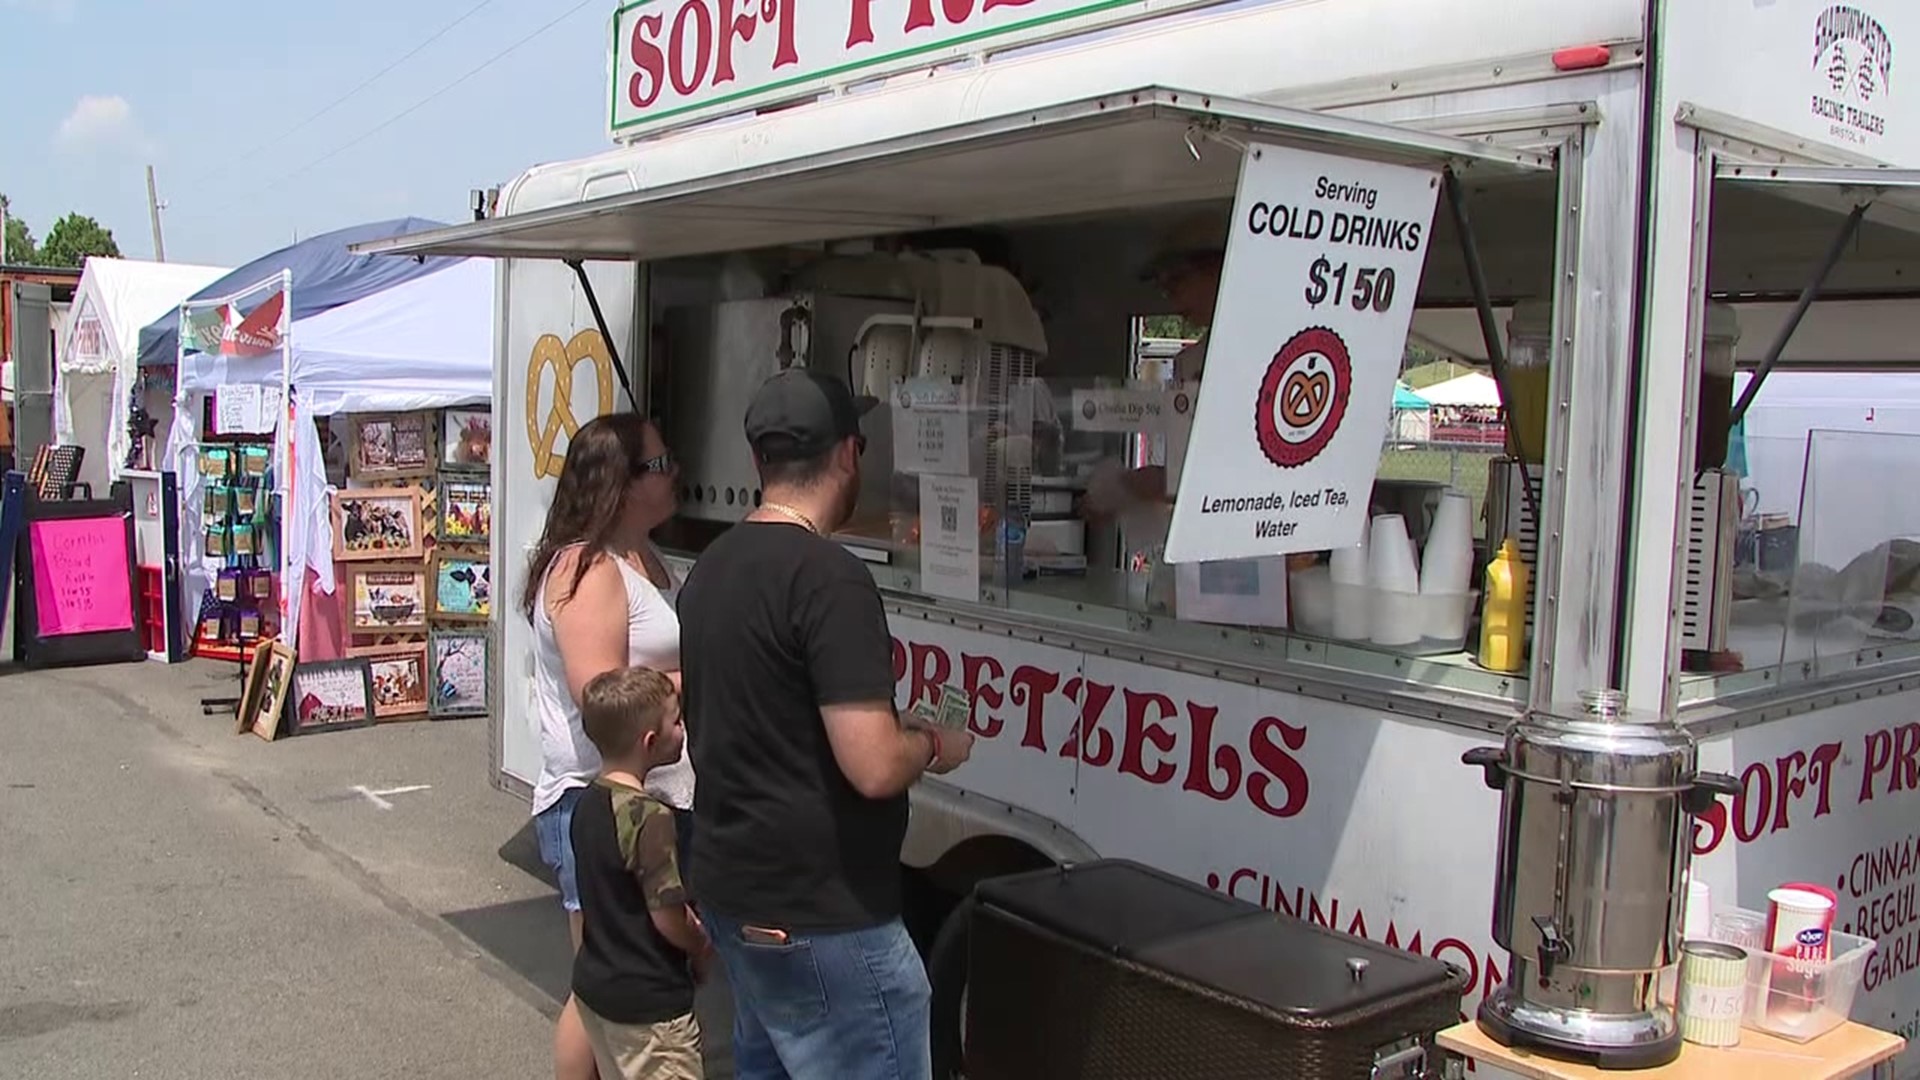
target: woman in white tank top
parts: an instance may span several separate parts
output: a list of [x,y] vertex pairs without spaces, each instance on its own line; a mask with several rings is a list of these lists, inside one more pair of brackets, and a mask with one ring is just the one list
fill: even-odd
[[[592,419],[572,437],[543,532],[532,559],[520,605],[534,627],[536,650],[532,706],[543,752],[532,808],[542,856],[559,880],[576,950],[580,943],[581,925],[570,838],[572,806],[600,768],[600,757],[584,733],[578,704],[585,684],[604,672],[635,665],[656,669],[679,681],[679,622],[673,606],[679,586],[648,536],[675,513],[678,469],[653,423],[626,412]],[[585,1079],[595,1076],[594,1059],[574,1004],[570,998],[555,1033],[556,1077]],[[684,752],[679,763],[653,770],[645,779],[648,792],[674,808],[679,821],[691,809],[694,785],[692,767]]]

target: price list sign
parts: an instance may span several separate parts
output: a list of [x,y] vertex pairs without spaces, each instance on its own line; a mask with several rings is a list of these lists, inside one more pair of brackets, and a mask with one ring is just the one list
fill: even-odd
[[1384,164],[1255,143],[1243,162],[1187,460],[1209,462],[1208,469],[1183,469],[1165,557],[1175,563],[1267,556],[1351,546],[1360,540],[1431,232],[1440,176],[1436,169]]

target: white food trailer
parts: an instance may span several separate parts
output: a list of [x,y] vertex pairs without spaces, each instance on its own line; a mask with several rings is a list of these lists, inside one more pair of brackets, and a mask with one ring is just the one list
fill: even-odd
[[[759,499],[738,424],[746,394],[782,363],[823,365],[889,401],[869,417],[869,484],[845,542],[869,560],[888,600],[901,707],[955,683],[970,693],[978,744],[967,768],[917,786],[906,858],[922,940],[977,878],[1095,854],[1135,858],[1272,908],[1455,962],[1472,976],[1469,1012],[1505,969],[1489,932],[1497,798],[1459,758],[1527,709],[1616,686],[1635,708],[1670,709],[1702,742],[1701,766],[1740,776],[1745,793],[1701,820],[1693,846],[1717,902],[1755,907],[1782,880],[1832,884],[1847,928],[1879,939],[1853,1018],[1913,1037],[1920,1015],[1920,635],[1913,631],[1916,443],[1900,435],[1808,434],[1799,512],[1757,516],[1723,464],[1733,372],[1859,360],[1848,326],[1874,326],[1878,370],[1920,369],[1920,79],[1894,51],[1920,47],[1920,7],[1895,0],[1456,0],[1278,0],[1222,5],[1145,0],[853,0],[798,10],[791,1],[662,0],[622,7],[613,20],[609,153],[530,170],[501,195],[499,217],[362,249],[499,257],[495,550],[503,595],[516,596],[570,431],[591,414],[636,407],[660,417],[682,463],[683,507],[667,545],[686,560]],[[1209,610],[1140,523],[1078,523],[1069,506],[1100,467],[1168,462],[1167,412],[1185,413],[1190,389],[1137,378],[1135,326],[1168,306],[1136,273],[1167,228],[1199,208],[1226,215],[1246,156],[1265,150],[1426,169],[1440,190],[1420,270],[1375,311],[1411,311],[1413,337],[1463,361],[1492,359],[1506,395],[1509,448],[1386,443],[1370,505],[1420,514],[1436,482],[1486,491],[1479,540],[1519,537],[1532,567],[1530,662],[1514,674],[1482,669],[1467,652],[1384,646],[1285,630],[1284,579],[1260,570],[1228,616]],[[522,792],[540,764],[530,712],[531,628],[504,608],[497,618],[496,777]],[[935,949],[936,1023],[951,1031],[963,972]],[[1227,473],[1270,468],[1245,439],[1202,467]],[[1248,421],[1202,399],[1193,438]],[[1293,313],[1306,279],[1255,282]],[[1355,372],[1399,374],[1401,356],[1354,354]],[[1239,378],[1223,354],[1206,377]]]

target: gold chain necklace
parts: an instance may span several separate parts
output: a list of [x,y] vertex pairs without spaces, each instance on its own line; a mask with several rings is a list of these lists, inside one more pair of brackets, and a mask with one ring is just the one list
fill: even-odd
[[819,536],[820,530],[809,516],[791,507],[782,504],[771,502],[765,502],[761,508],[786,518]]

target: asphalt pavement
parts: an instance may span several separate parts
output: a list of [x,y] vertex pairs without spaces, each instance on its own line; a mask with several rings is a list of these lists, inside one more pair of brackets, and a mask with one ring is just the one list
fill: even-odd
[[[231,716],[202,715],[201,697],[238,693],[235,666],[195,661],[173,666],[152,663],[30,672],[0,665],[0,1077],[65,1078],[445,1078],[551,1076],[551,1025],[566,985],[568,953],[564,920],[536,856],[525,803],[489,785],[486,720],[401,723],[266,742],[233,734]],[[712,1078],[727,1076],[724,988],[702,997]]]

